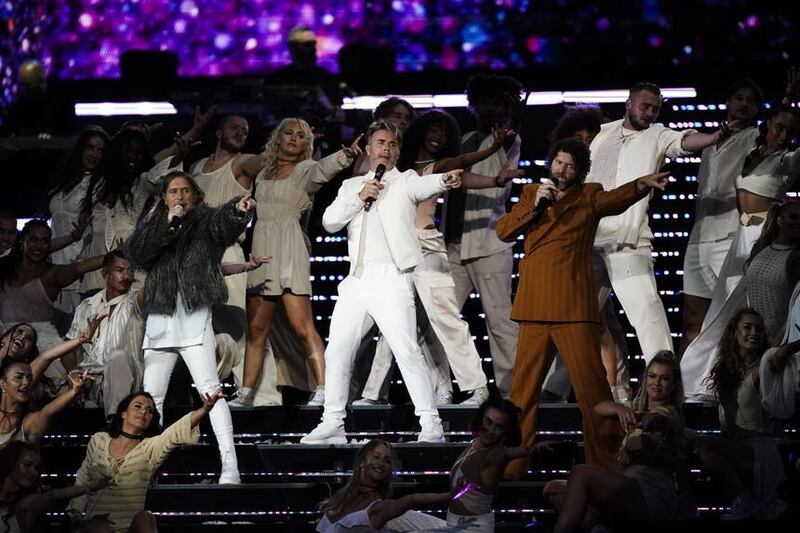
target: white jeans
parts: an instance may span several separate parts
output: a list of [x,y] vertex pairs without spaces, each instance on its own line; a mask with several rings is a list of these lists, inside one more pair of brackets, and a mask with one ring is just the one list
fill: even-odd
[[[143,389],[153,396],[157,409],[163,419],[164,413],[163,406],[171,375],[179,355],[182,357],[190,373],[197,390],[201,395],[213,392],[220,388],[215,353],[215,340],[212,328],[208,325],[203,334],[203,344],[180,348],[146,349],[144,357],[144,368]],[[219,446],[222,462],[233,460],[235,465],[235,453],[231,415],[227,402],[221,400],[217,402],[208,415]]]
[[349,275],[338,285],[338,297],[331,320],[328,346],[325,351],[326,373],[326,396],[322,420],[341,423],[346,415],[345,411],[355,356],[363,337],[374,323],[379,327],[395,356],[415,409],[415,414],[424,421],[438,419],[433,389],[426,365],[416,339],[416,318],[411,273],[399,273],[393,265],[366,264],[360,277]]
[[599,292],[599,302],[601,310],[612,288],[616,295],[636,333],[646,363],[660,350],[674,351],[672,338],[663,304],[659,295],[654,275],[651,248],[644,246],[639,248],[608,252],[596,246],[594,250],[593,265]]
[[[462,391],[471,391],[485,386],[487,381],[482,369],[480,357],[472,339],[468,324],[460,318],[460,309],[456,300],[454,289],[455,285],[450,270],[444,238],[438,230],[417,229],[423,260],[414,271],[413,280],[417,298],[422,307],[417,314],[418,328],[418,339],[430,371],[436,377],[435,390],[452,390],[449,372],[451,368]],[[391,351],[382,336],[378,342],[369,378],[362,393],[363,397],[378,400],[381,388],[391,367]]]

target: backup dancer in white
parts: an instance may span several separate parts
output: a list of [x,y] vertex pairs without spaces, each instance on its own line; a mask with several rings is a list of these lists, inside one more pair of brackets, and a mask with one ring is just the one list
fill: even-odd
[[[601,219],[595,239],[595,265],[606,272],[595,272],[602,306],[612,287],[634,328],[646,362],[659,350],[673,350],[672,338],[663,305],[657,290],[653,269],[651,240],[653,236],[647,218],[648,201],[642,201],[635,204],[620,215]],[[698,133],[694,130],[675,131],[656,123],[662,104],[660,89],[653,84],[642,82],[631,87],[624,118],[603,125],[591,145],[592,168],[585,182],[601,183],[607,191],[644,175],[656,172],[667,157],[685,155],[718,142],[731,132],[727,127],[710,134]]]
[[[418,441],[441,442],[445,436],[435,407],[433,388],[417,341],[416,320],[412,277],[414,269],[422,259],[414,224],[417,204],[429,197],[460,185],[460,170],[421,177],[412,171],[402,173],[394,168],[399,154],[398,137],[394,126],[384,122],[372,123],[368,131],[366,152],[370,160],[370,172],[365,176],[351,178],[343,183],[335,200],[323,214],[323,225],[328,232],[335,232],[347,227],[351,269],[349,275],[339,284],[338,297],[331,320],[329,342],[325,353],[326,365],[326,396],[322,422],[300,442],[307,444],[346,444],[344,429],[345,409],[355,355],[365,333],[374,323],[380,328],[396,358],[422,427]],[[386,168],[382,181],[375,179],[375,172]]]
[[724,141],[704,149],[698,175],[698,185],[695,220],[685,254],[683,285],[684,300],[683,319],[683,335],[681,339],[681,354],[699,332],[710,302],[723,263],[735,235],[739,217],[736,194],[735,179],[741,171],[745,159],[752,149],[759,132],[753,124],[763,99],[763,91],[751,80],[743,78],[734,82],[727,99],[727,119],[729,123],[736,121],[743,128]]

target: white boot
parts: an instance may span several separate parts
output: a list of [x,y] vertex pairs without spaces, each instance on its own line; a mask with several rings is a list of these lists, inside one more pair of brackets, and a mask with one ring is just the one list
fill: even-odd
[[219,480],[219,485],[237,485],[241,484],[240,474],[238,468],[238,463],[235,449],[232,445],[224,448],[220,451],[222,468]]

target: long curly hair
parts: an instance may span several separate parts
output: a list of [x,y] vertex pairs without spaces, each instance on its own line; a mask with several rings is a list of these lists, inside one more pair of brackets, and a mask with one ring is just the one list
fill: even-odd
[[[114,201],[119,202],[127,209],[132,208],[133,198],[133,188],[142,173],[153,167],[155,163],[149,141],[142,131],[135,129],[123,129],[114,136],[109,143],[105,157],[105,170],[103,174],[104,185]],[[138,142],[142,147],[142,157],[135,169],[127,167],[124,160],[124,151],[127,146]]]
[[[363,465],[371,453],[379,446],[385,446],[389,451],[392,457],[392,462],[393,468],[397,464],[394,452],[389,442],[379,439],[372,439],[359,450],[355,457],[353,468],[353,473],[345,485],[329,498],[322,501],[318,509],[325,513],[329,513],[333,516],[339,516],[347,504],[353,500],[360,491],[364,475],[363,470]],[[377,489],[381,499],[388,499],[391,495],[391,475],[381,482]]]
[[306,121],[297,117],[290,117],[282,120],[272,132],[265,146],[266,158],[266,164],[259,176],[263,179],[273,179],[277,172],[278,168],[279,144],[279,137],[285,128],[292,124],[297,124],[308,140],[305,148],[301,156],[300,161],[306,160],[311,158],[314,150],[313,142],[314,138],[312,129]]
[[32,219],[27,222],[19,233],[8,255],[0,259],[0,291],[2,291],[5,285],[14,280],[17,276],[17,270],[21,263],[23,258],[23,245],[27,237],[34,228],[44,228],[52,237],[52,232],[47,222],[42,219]]
[[[20,441],[11,441],[0,450],[0,481],[7,479],[26,453],[31,453],[35,454],[41,458],[41,452],[36,444]],[[41,492],[40,483],[40,479],[37,478],[33,485],[15,493],[11,501],[0,501],[0,503],[6,507],[5,513],[0,516],[0,522],[7,532],[11,530],[10,521],[14,515],[16,510],[16,504],[25,496],[33,494],[37,494]]]
[[[726,398],[737,391],[743,380],[747,365],[739,351],[736,335],[737,327],[744,316],[755,316],[763,328],[763,318],[754,308],[740,308],[729,320],[717,347],[716,354],[716,360],[709,374],[703,383],[708,383],[712,392],[720,399]],[[769,346],[766,335],[762,335],[761,342],[758,348],[759,360]]]
[[653,365],[658,364],[669,367],[671,370],[673,381],[673,389],[669,403],[680,411],[685,399],[684,389],[682,375],[679,362],[673,352],[668,350],[661,350],[655,354],[648,364],[640,380],[640,387],[632,402],[634,411],[641,412],[647,412],[649,409],[649,399],[647,395],[646,386],[647,375]]
[[446,142],[440,151],[432,156],[437,160],[457,156],[460,152],[461,131],[455,118],[443,110],[433,109],[421,115],[411,123],[403,138],[403,141],[397,165],[398,170],[403,171],[414,168],[414,162],[417,158],[420,150],[424,143],[426,132],[432,127],[437,126],[445,130]]

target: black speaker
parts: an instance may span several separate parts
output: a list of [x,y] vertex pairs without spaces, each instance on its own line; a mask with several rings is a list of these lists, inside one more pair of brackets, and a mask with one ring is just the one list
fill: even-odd
[[168,94],[178,75],[178,57],[174,52],[168,51],[144,50],[127,50],[122,55],[120,61],[121,78],[124,86],[137,93],[141,96],[155,96]]

